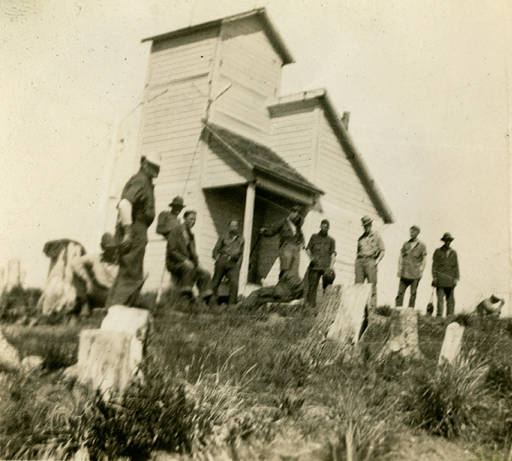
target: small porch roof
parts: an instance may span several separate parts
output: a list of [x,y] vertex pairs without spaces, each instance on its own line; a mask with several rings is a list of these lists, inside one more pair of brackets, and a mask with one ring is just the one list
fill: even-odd
[[272,150],[266,146],[236,133],[226,128],[220,126],[216,124],[203,121],[205,129],[212,137],[216,141],[231,155],[237,159],[241,164],[253,173],[257,184],[258,182],[265,183],[270,179],[277,183],[277,185],[297,190],[314,198],[324,193],[322,190],[309,181]]

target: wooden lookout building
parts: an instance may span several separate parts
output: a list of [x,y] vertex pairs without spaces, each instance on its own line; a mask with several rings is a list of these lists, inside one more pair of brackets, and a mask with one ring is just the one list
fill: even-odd
[[[371,215],[377,222],[392,223],[392,215],[348,133],[348,116],[340,118],[324,89],[285,95],[280,94],[281,71],[284,66],[293,62],[293,58],[263,8],[144,39],[152,43],[137,150],[139,156],[152,151],[161,152],[163,165],[155,187],[157,213],[166,208],[174,195],[183,195],[187,209],[198,211],[195,231],[200,261],[205,268],[213,270],[212,250],[219,235],[225,232],[230,219],[240,219],[246,243],[240,282],[241,288],[261,277],[271,280],[277,278],[277,271],[270,272],[277,255],[277,239],[264,239],[253,249],[259,228],[286,216],[292,204],[304,204],[308,210],[304,227],[305,239],[318,230],[321,219],[328,218],[331,224],[330,234],[336,239],[338,253],[336,263],[337,281],[352,283],[356,241],[361,232],[360,216]],[[165,241],[155,233],[153,224],[146,253],[145,270],[150,273],[145,288],[154,289],[159,285],[165,254]],[[305,256],[301,266],[304,271],[308,263]]]

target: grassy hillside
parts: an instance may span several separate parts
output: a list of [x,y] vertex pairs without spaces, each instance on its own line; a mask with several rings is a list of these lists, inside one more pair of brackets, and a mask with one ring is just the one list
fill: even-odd
[[98,395],[61,380],[62,367],[69,365],[76,356],[78,330],[61,327],[3,328],[6,337],[26,355],[37,353],[45,357],[45,369],[40,373],[27,376],[11,372],[1,374],[4,385],[0,386],[0,458],[34,458],[51,452],[61,458],[86,445],[93,459],[127,456],[133,459],[146,459],[158,449],[206,459],[205,453],[222,453],[232,459],[315,459],[321,460],[410,459],[506,459],[512,440],[512,323],[507,320],[458,318],[466,327],[464,338],[464,359],[455,367],[436,367],[447,320],[419,317],[419,336],[423,360],[408,361],[392,356],[384,360],[376,359],[389,331],[389,309],[380,309],[371,315],[368,329],[358,347],[347,351],[329,363],[318,358],[326,351],[305,341],[316,318],[298,308],[288,311],[279,308],[250,313],[235,309],[182,308],[169,304],[154,310],[153,330],[149,339],[145,369],[146,381],[129,389],[120,405],[106,404]]

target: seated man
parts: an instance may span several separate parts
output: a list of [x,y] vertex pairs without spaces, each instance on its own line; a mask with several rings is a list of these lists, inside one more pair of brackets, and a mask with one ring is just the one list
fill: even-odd
[[196,221],[196,211],[188,211],[184,213],[184,225],[175,226],[169,233],[167,240],[166,265],[181,294],[191,298],[193,297],[193,286],[197,285],[200,297],[207,303],[213,293],[210,287],[210,276],[209,272],[200,267],[196,250],[195,239],[192,229]]
[[505,300],[497,297],[495,295],[491,295],[490,297],[485,299],[479,303],[475,309],[475,313],[481,316],[492,315],[500,317],[502,307],[505,303]]
[[102,254],[87,254],[75,259],[71,262],[71,266],[73,273],[73,282],[77,295],[77,306],[81,311],[81,315],[89,315],[91,306],[94,307],[105,306],[108,293],[117,275],[119,267],[117,260],[117,246],[114,237],[109,233],[104,233],[101,239]]
[[304,280],[300,280],[297,276],[288,271],[281,275],[278,282],[275,286],[263,287],[254,291],[245,299],[241,302],[241,307],[247,309],[256,309],[268,302],[280,303],[283,302],[289,302],[293,300],[299,299],[303,296],[304,288]]

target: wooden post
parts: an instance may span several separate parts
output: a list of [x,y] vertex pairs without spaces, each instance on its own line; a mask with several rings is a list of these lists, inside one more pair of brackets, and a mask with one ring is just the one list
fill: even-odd
[[243,294],[247,284],[250,254],[251,250],[251,241],[253,222],[255,198],[255,187],[254,183],[250,183],[247,186],[246,193],[243,231],[243,236],[245,242],[241,267],[239,285],[239,292]]

